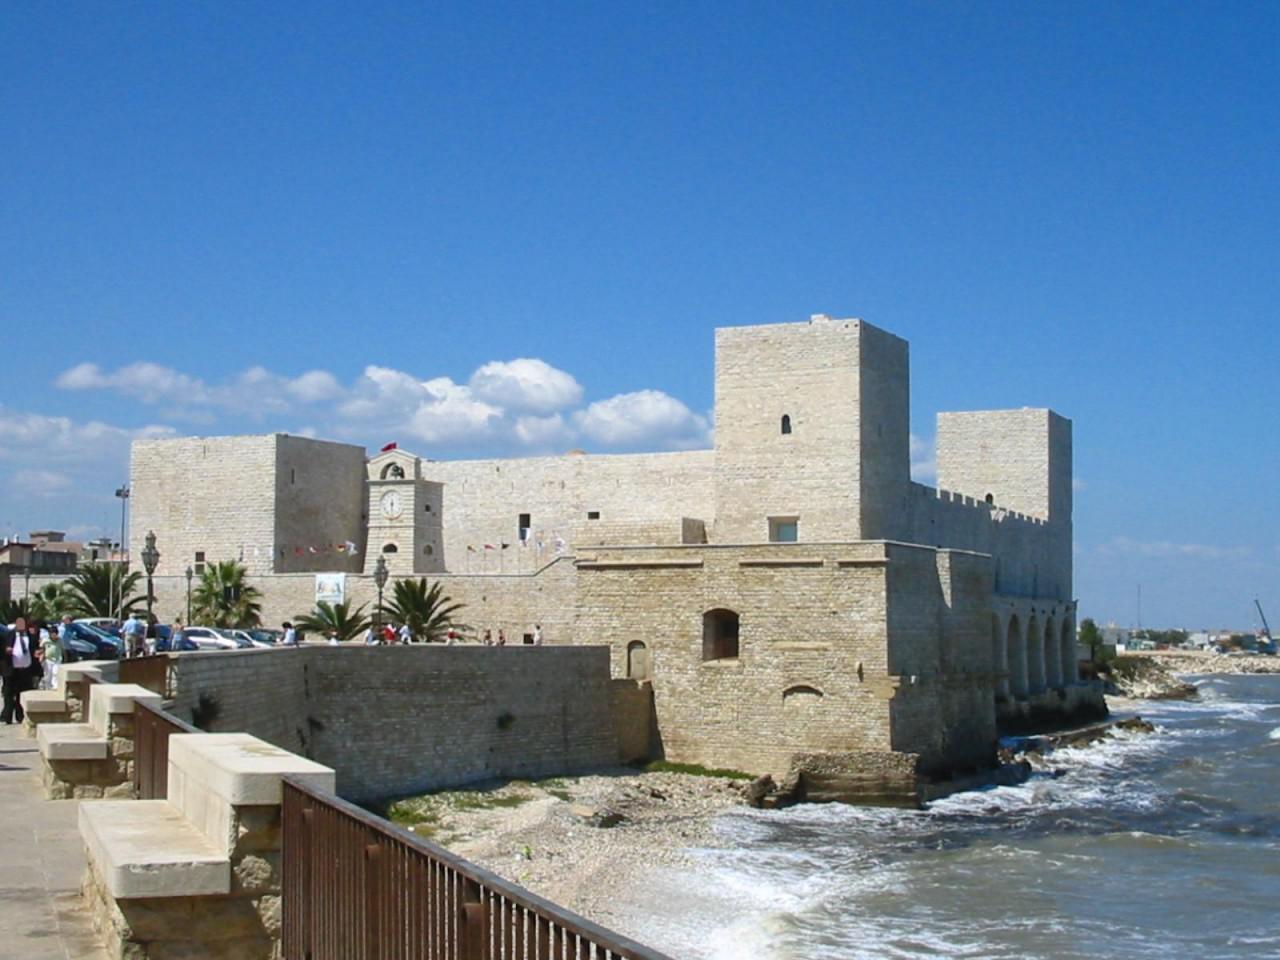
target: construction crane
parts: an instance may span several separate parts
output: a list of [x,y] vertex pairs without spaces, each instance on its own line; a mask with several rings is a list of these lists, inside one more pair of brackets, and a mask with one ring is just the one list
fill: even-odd
[[1264,652],[1271,654],[1276,654],[1276,644],[1262,609],[1258,598],[1255,598],[1255,603],[1262,625],[1262,629],[1261,636],[1264,642],[1263,646]]

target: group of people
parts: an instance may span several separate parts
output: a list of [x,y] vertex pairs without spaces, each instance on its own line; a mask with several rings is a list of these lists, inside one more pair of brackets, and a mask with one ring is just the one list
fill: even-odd
[[414,639],[412,631],[408,623],[404,623],[397,629],[393,623],[389,622],[380,626],[373,623],[369,625],[364,638],[364,643],[368,646],[402,644],[411,644]]
[[40,688],[52,689],[56,687],[58,671],[63,659],[63,637],[72,618],[64,617],[62,625],[48,625],[40,620],[17,617],[12,629],[0,624],[0,675],[2,679],[3,703],[0,719],[4,724],[21,723],[25,717],[20,695],[25,691]]
[[[495,639],[490,629],[486,629],[483,634],[482,643],[486,646],[507,646],[507,639],[504,630],[500,628]],[[532,636],[532,645],[541,646],[543,642],[542,629],[540,624],[535,624]]]

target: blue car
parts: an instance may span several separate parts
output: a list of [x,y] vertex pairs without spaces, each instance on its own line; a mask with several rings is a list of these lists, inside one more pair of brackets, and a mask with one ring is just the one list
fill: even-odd
[[66,633],[63,643],[65,661],[72,662],[79,660],[100,660],[119,659],[121,655],[121,643],[120,639],[103,630],[82,622],[73,622],[66,625]]

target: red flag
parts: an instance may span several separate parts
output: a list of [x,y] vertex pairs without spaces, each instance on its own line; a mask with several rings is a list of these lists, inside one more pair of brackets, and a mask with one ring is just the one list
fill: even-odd
[[490,544],[485,544],[484,547],[485,550],[493,550],[495,549],[494,545]]
[[398,444],[396,442],[392,442],[387,444],[381,448],[380,452],[385,453],[394,450],[398,448]]

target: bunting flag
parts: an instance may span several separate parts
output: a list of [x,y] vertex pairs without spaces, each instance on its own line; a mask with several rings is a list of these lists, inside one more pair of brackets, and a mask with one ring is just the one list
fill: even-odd
[[390,442],[381,448],[380,452],[385,453],[394,450],[398,449],[398,442]]
[[510,548],[510,543],[504,542],[501,543],[501,548],[502,550],[506,550]]
[[487,550],[493,550],[495,549],[494,545],[485,543],[487,544],[484,544],[484,549]]
[[475,553],[475,547],[471,545],[466,546],[467,552]]

